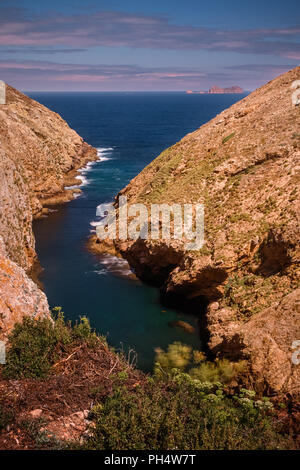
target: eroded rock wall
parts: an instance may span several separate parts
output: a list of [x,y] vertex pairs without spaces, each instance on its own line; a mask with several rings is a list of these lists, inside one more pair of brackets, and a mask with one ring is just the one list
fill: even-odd
[[9,86],[6,86],[6,104],[0,106],[0,226],[1,248],[0,281],[0,334],[6,338],[15,321],[20,321],[23,315],[39,316],[49,314],[49,309],[46,297],[38,287],[26,276],[36,262],[35,242],[32,230],[32,219],[47,213],[49,205],[71,200],[77,190],[66,188],[79,182],[75,178],[77,169],[85,165],[88,161],[97,159],[97,151],[90,146],[57,114]]

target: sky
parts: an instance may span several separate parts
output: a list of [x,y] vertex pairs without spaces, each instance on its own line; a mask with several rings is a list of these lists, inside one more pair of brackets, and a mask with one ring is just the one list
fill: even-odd
[[252,90],[300,64],[300,0],[294,0],[183,0],[68,0],[0,0],[0,79],[19,89],[27,91],[157,91],[206,90],[215,85],[223,87],[237,85],[247,90]]

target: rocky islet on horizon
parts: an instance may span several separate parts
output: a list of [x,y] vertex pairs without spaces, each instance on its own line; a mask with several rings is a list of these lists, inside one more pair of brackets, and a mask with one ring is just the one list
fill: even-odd
[[208,91],[199,91],[187,90],[186,93],[189,94],[241,94],[246,92],[239,86],[235,86],[224,88],[222,88],[216,85],[211,87]]

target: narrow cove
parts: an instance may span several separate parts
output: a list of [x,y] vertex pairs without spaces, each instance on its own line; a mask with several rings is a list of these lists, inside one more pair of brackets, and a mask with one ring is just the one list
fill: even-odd
[[[179,309],[161,306],[159,289],[131,279],[127,267],[122,261],[112,257],[101,258],[88,252],[86,242],[92,230],[98,204],[112,201],[116,193],[121,189],[146,165],[159,153],[239,99],[240,95],[205,96],[176,93],[32,93],[31,96],[58,113],[87,141],[98,149],[100,161],[87,167],[82,173],[82,196],[64,205],[51,208],[55,211],[47,218],[35,221],[34,227],[38,257],[44,270],[41,279],[51,307],[62,306],[67,318],[73,320],[85,314],[95,329],[108,337],[108,342],[113,346],[126,352],[131,349],[137,352],[138,366],[146,371],[152,370],[156,347],[165,348],[174,341],[180,341],[196,348],[201,348],[197,320],[193,315],[186,315]],[[171,327],[172,322],[181,321],[189,322],[195,329],[194,334],[177,327]]]

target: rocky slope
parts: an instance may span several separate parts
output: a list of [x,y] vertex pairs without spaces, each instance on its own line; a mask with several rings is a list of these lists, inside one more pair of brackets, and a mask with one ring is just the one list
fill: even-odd
[[[166,296],[178,296],[192,300],[200,315],[204,316],[209,335],[209,347],[214,354],[236,359],[249,359],[249,380],[261,391],[286,397],[300,396],[300,366],[292,363],[292,343],[300,338],[299,244],[300,108],[292,105],[292,83],[300,78],[300,66],[260,88],[164,152],[140,173],[118,196],[126,195],[129,203],[141,202],[148,206],[152,203],[203,203],[205,207],[205,245],[200,251],[186,251],[184,241],[172,240],[115,240],[114,246],[129,262],[139,277],[159,285]],[[94,237],[90,245],[95,249],[104,250],[106,246]],[[208,306],[205,314],[203,307],[207,302]]]
[[25,273],[31,270],[36,260],[35,243],[32,231],[32,218],[47,214],[49,205],[71,200],[78,189],[64,189],[68,186],[80,183],[75,178],[76,170],[85,165],[86,161],[98,159],[96,150],[85,143],[79,135],[57,114],[9,86],[6,86],[6,105],[0,105],[0,227],[1,245],[0,284],[1,302],[0,314],[2,335],[6,336],[8,330],[15,320],[19,320],[22,311],[26,314],[48,314],[48,305],[44,295],[32,282]]
[[22,268],[8,258],[2,238],[0,235],[0,340],[6,340],[8,332],[10,331],[16,322],[21,322],[23,317],[27,315],[37,318],[49,315],[49,308],[46,296],[28,276],[23,268]]

